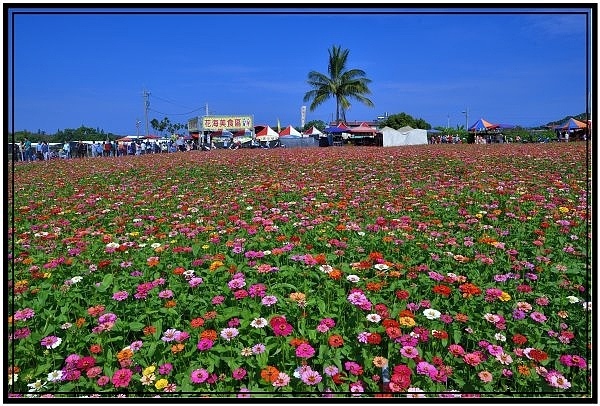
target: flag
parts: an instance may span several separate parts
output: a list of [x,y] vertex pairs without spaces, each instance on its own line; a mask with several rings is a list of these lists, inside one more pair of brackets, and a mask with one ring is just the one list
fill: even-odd
[[278,133],[281,132],[280,123],[280,121],[278,117],[277,120],[277,127]]

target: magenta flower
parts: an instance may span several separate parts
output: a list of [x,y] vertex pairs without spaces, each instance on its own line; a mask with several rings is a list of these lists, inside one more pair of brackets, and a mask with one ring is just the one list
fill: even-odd
[[246,375],[247,373],[245,369],[243,368],[235,368],[237,369],[233,370],[232,375],[234,379],[239,380],[243,379]]
[[208,379],[209,375],[208,371],[202,368],[200,369],[196,369],[191,372],[190,378],[192,383],[199,384],[204,382]]
[[312,357],[315,353],[315,349],[309,344],[305,343],[301,343],[296,349],[296,356],[302,358],[308,358]]
[[215,343],[211,340],[207,338],[204,338],[200,340],[197,345],[197,349],[201,351],[206,351],[212,348],[214,344]]
[[118,301],[122,301],[128,298],[129,295],[127,291],[118,291],[113,294],[112,299]]
[[117,387],[127,387],[133,374],[133,373],[130,369],[124,368],[116,371],[115,372],[111,380],[114,386]]

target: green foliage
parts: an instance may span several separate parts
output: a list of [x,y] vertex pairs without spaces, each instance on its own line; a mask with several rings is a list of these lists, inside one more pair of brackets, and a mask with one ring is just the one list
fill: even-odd
[[313,126],[319,130],[323,132],[327,125],[324,121],[320,120],[313,120],[306,122],[304,127],[300,130],[304,131],[312,127]]
[[432,129],[431,125],[424,120],[420,118],[417,119],[403,112],[388,116],[388,117],[380,122],[379,126],[382,128],[386,126],[396,129],[407,126],[417,129]]

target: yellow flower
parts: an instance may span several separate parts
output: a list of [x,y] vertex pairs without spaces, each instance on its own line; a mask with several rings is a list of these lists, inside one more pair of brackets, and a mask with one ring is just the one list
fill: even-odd
[[402,326],[411,327],[415,325],[416,324],[413,318],[411,317],[400,317],[399,320],[399,324]]
[[135,231],[134,232],[130,232],[129,235],[129,236],[134,237],[135,237],[139,236],[139,232]]
[[569,211],[570,210],[566,207],[562,206],[557,209],[562,213],[568,213]]
[[47,272],[46,271],[43,275],[44,279],[45,277],[46,279],[51,277],[51,273]]
[[202,249],[206,250],[210,248],[210,246],[206,244],[204,244],[203,246],[202,244]]
[[512,298],[511,297],[508,293],[503,291],[500,297],[499,298],[500,301],[508,301]]
[[292,301],[294,301],[298,302],[303,301],[306,299],[306,295],[304,293],[298,292],[294,292],[289,295],[289,296]]
[[154,365],[152,365],[147,367],[142,371],[142,375],[149,375],[153,373],[156,369],[156,366]]
[[155,384],[156,389],[160,389],[158,390],[165,388],[168,384],[168,383],[167,379],[162,378],[162,379],[157,380]]

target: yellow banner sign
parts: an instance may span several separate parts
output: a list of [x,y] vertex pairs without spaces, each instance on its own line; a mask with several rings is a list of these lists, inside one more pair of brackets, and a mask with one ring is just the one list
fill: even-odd
[[252,116],[205,116],[202,118],[203,130],[208,131],[216,131],[228,129],[228,130],[235,129],[252,129],[253,127]]

